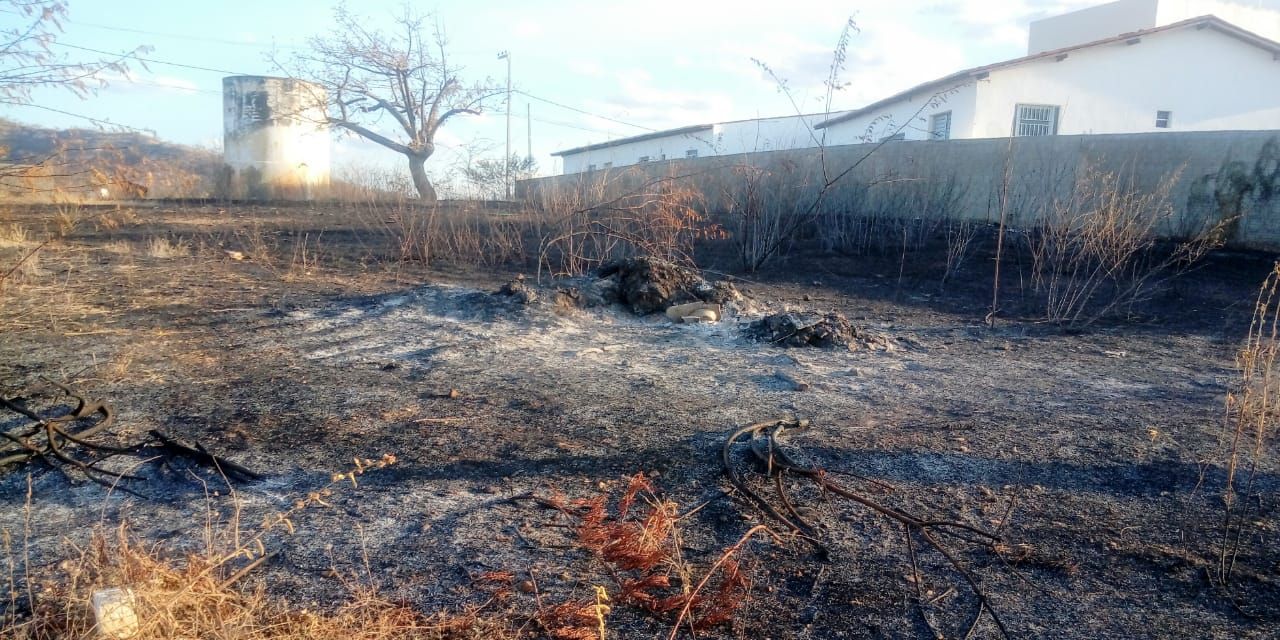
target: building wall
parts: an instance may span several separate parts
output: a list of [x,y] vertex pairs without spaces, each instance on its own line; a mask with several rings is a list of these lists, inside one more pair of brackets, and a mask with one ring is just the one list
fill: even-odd
[[840,113],[745,120],[716,125],[714,138],[718,155],[815,147],[822,143],[822,131],[813,129],[817,124],[832,117],[837,117]]
[[695,149],[700,157],[715,155],[714,130],[708,129],[694,133],[674,135],[621,144],[562,156],[563,172],[567,174],[610,168],[619,168],[639,163],[641,157],[648,156],[652,161],[671,160],[685,157],[687,151]]
[[563,156],[563,173],[568,174],[596,170],[625,167],[640,163],[640,158],[647,156],[653,161],[684,159],[689,151],[696,151],[698,157],[787,149],[814,147],[821,141],[822,130],[811,130],[817,123],[840,114],[791,116],[729,122],[715,125],[703,131],[642,140]]
[[1264,37],[1280,41],[1280,12],[1237,1],[1219,0],[1121,0],[1032,22],[1029,27],[1028,53],[1033,54],[1101,40],[1122,34],[1171,24],[1197,17],[1212,15]]
[[972,133],[975,116],[976,86],[970,81],[957,81],[956,85],[948,86],[911,96],[903,100],[869,112],[852,119],[827,127],[828,144],[841,145],[877,142],[896,133],[901,133],[905,140],[929,140],[930,119],[933,115],[951,111],[951,139],[960,139],[974,137]]
[[325,122],[325,95],[322,87],[295,79],[252,76],[231,76],[223,79],[224,135],[224,169],[218,189],[223,197],[265,199],[309,199],[317,188],[329,185],[330,177],[330,134]]
[[1155,126],[1157,110],[1172,110],[1171,130],[1280,129],[1280,64],[1271,53],[1210,29],[1187,28],[1145,36],[1136,44],[1117,43],[1073,52],[1063,61],[1047,58],[992,72],[989,79],[977,82],[976,117],[970,138],[1011,136],[1016,103],[1059,105],[1059,134],[1160,132]]
[[1157,25],[1158,9],[1161,0],[1121,0],[1032,22],[1029,26],[1028,55],[1101,40],[1124,33],[1151,28]]
[[[614,192],[665,174],[689,175],[687,185],[702,191],[708,212],[722,211],[726,205],[722,198],[745,184],[744,165],[763,171],[768,181],[800,207],[813,197],[823,165],[838,172],[861,162],[823,197],[828,206],[875,211],[902,201],[904,192],[952,184],[959,196],[944,216],[992,223],[1000,218],[1002,202],[1012,227],[1028,226],[1053,198],[1069,198],[1075,179],[1091,170],[1114,172],[1124,177],[1121,183],[1149,193],[1170,182],[1169,200],[1175,212],[1161,232],[1172,237],[1242,215],[1227,228],[1230,246],[1280,251],[1280,131],[1224,131],[1058,136],[930,142],[912,141],[880,146],[869,157],[870,145],[828,147],[821,155],[813,149],[731,155],[640,166],[609,174],[577,174],[521,181],[516,193],[536,202],[561,190],[581,189],[603,179]],[[896,215],[921,216],[921,210],[899,210]]]

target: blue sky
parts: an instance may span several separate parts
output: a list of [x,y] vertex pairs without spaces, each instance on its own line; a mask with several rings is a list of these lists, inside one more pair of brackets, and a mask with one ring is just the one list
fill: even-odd
[[[436,13],[450,35],[452,55],[473,77],[505,82],[507,64],[495,57],[500,50],[511,50],[515,88],[586,112],[641,126],[633,127],[518,95],[513,99],[513,150],[524,153],[531,127],[533,154],[546,174],[559,170],[550,152],[583,144],[689,124],[795,113],[795,109],[750,59],[760,58],[786,78],[803,111],[821,111],[822,82],[844,20],[852,15],[860,29],[851,42],[845,79],[851,85],[836,95],[834,109],[854,108],[921,82],[964,68],[1023,55],[1026,27],[1030,20],[1096,4],[1096,0],[915,0],[843,2],[808,0],[739,0],[730,2],[649,0],[645,2],[473,0],[469,2],[414,3],[415,8]],[[311,36],[329,29],[332,4],[304,0],[208,1],[72,0],[61,43],[114,52],[148,44],[153,59],[251,74],[272,74],[268,54],[274,46],[286,58]],[[109,86],[86,100],[50,90],[37,95],[37,104],[156,132],[161,139],[212,146],[221,140],[221,73],[151,63],[128,78],[107,78]],[[496,101],[487,114],[451,122],[437,140],[442,149],[430,164],[438,171],[476,155],[501,155],[506,132],[502,104]],[[398,156],[345,139],[335,147],[334,164],[379,162],[399,167]],[[5,116],[42,125],[85,126],[85,121],[33,107],[10,107]],[[400,1],[369,0],[349,5],[373,24],[389,21]],[[94,55],[66,47],[54,48],[71,59]]]

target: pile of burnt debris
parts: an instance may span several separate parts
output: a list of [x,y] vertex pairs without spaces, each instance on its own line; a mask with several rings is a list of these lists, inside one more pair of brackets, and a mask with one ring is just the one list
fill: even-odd
[[745,334],[752,340],[788,347],[815,347],[833,349],[884,351],[896,351],[899,347],[894,338],[852,325],[843,314],[806,311],[790,311],[769,315],[749,324]]
[[[670,310],[674,307],[696,303],[740,309],[746,306],[747,299],[728,281],[709,282],[695,270],[669,261],[650,257],[635,257],[606,262],[591,275],[562,282],[549,299],[560,309],[584,309],[618,304],[636,315],[643,316]],[[521,276],[500,287],[496,294],[524,305],[533,304],[540,300],[539,290]]]
[[[593,275],[563,281],[546,297],[559,312],[617,305],[641,317],[663,312],[673,323],[717,322],[727,315],[740,317],[758,314],[757,305],[741,293],[729,280],[709,281],[695,269],[652,257],[635,257],[611,261],[602,265]],[[766,316],[746,325],[743,332],[749,339],[788,347],[813,347],[833,349],[895,351],[898,347],[897,341],[891,337],[853,326],[843,314],[809,311],[787,311]],[[543,301],[543,291],[519,276],[501,287],[495,294],[525,307]]]

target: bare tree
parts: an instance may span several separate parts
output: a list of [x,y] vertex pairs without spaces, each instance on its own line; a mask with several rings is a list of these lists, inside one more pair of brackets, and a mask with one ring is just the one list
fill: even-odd
[[462,169],[462,175],[477,191],[483,198],[498,199],[504,193],[506,178],[510,176],[515,180],[524,180],[534,177],[538,170],[537,162],[533,157],[512,154],[504,165],[502,158],[483,158],[470,163]]
[[4,21],[12,25],[0,26],[0,104],[19,105],[31,104],[33,91],[44,88],[65,89],[84,98],[106,85],[105,74],[127,75],[126,61],[150,49],[143,47],[113,57],[89,61],[71,60],[53,50],[67,15],[67,3],[59,0],[0,0],[0,12],[11,16]]
[[[297,56],[298,72],[326,88],[329,110],[329,123],[407,157],[414,186],[423,200],[434,201],[437,195],[423,165],[436,151],[435,135],[450,119],[463,114],[479,115],[485,100],[497,94],[497,87],[488,80],[468,85],[460,77],[463,68],[450,64],[447,52],[448,42],[443,28],[434,20],[428,29],[428,16],[415,12],[406,4],[395,18],[393,31],[385,32],[366,26],[369,22],[340,4],[335,10],[334,29],[327,35],[310,39],[310,52]],[[389,117],[395,133],[383,135],[378,128]]]

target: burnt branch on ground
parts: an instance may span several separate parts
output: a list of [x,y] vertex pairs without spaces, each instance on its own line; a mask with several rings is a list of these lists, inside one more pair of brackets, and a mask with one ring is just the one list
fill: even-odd
[[[833,495],[853,502],[897,524],[905,531],[907,553],[912,569],[912,581],[917,587],[916,607],[935,637],[944,637],[925,611],[928,604],[920,590],[920,571],[915,543],[920,541],[940,554],[946,562],[964,581],[977,599],[978,607],[964,637],[972,635],[984,613],[988,614],[1004,637],[1009,637],[1008,629],[982,587],[978,578],[962,561],[950,544],[953,539],[985,547],[993,551],[1002,540],[998,535],[958,521],[926,518],[883,504],[831,480],[826,470],[800,462],[786,450],[782,437],[788,429],[798,430],[810,426],[807,420],[784,419],[754,423],[734,431],[724,443],[721,454],[723,472],[738,493],[772,519],[786,527],[790,533],[811,545],[823,560],[829,558],[829,550],[821,539],[819,529],[803,517],[785,488],[785,477],[793,476],[808,479],[826,495]],[[734,446],[740,442],[747,444],[753,457],[763,468],[764,475],[774,480],[778,506],[751,488],[746,477],[736,468],[733,454]]]
[[59,416],[56,411],[37,412],[29,407],[23,398],[0,398],[0,407],[20,416],[28,423],[0,433],[0,438],[14,446],[0,450],[0,472],[36,462],[58,471],[75,484],[77,475],[113,490],[117,489],[145,498],[122,483],[129,481],[142,481],[147,478],[130,473],[110,471],[99,467],[102,462],[119,455],[136,456],[141,462],[128,468],[134,468],[147,461],[181,458],[200,466],[212,469],[229,480],[242,483],[257,480],[263,476],[240,465],[208,452],[202,445],[187,446],[155,430],[149,432],[149,438],[133,445],[114,446],[93,440],[115,424],[116,413],[111,405],[101,400],[90,400],[65,385],[50,381],[65,397],[74,401],[75,407]]

